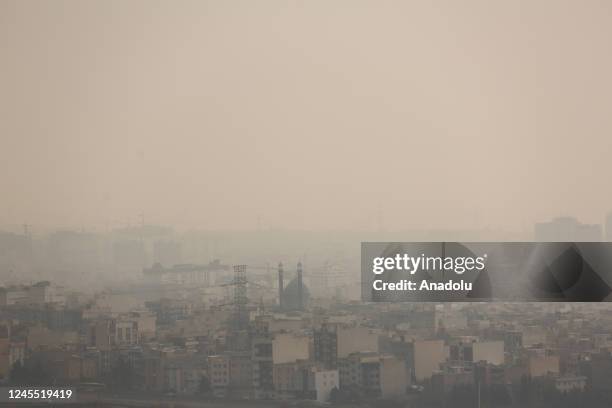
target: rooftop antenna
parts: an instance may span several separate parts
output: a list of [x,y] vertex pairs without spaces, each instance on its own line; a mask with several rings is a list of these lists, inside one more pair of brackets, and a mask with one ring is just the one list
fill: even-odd
[[298,302],[299,310],[303,310],[304,309],[303,288],[303,273],[302,264],[300,260],[297,265],[297,272]]
[[279,307],[282,311],[283,307],[283,295],[284,287],[283,264],[279,262],[278,267],[278,289]]
[[144,212],[141,212],[140,215],[140,229],[139,233],[140,241],[143,242],[144,240],[144,224],[145,226]]

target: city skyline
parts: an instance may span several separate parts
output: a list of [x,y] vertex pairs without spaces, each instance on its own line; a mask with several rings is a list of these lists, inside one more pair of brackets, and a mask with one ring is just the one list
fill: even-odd
[[612,1],[367,0],[303,1],[261,0],[0,0],[0,407],[57,405],[111,408],[154,406],[160,408],[609,408],[612,404],[612,155]]

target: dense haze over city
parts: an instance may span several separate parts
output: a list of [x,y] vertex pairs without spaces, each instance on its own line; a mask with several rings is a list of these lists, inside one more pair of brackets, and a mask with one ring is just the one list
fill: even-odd
[[247,230],[261,227],[312,230],[377,229],[381,218],[388,229],[435,228],[499,228],[512,231],[530,231],[532,223],[558,215],[573,215],[587,223],[601,223],[612,199],[606,184],[612,169],[609,107],[611,103],[610,4],[598,1],[574,2],[550,1],[498,3],[477,0],[430,2],[359,1],[313,2],[129,1],[65,1],[43,2],[3,0],[0,4],[1,75],[0,225],[75,228],[116,228],[140,222],[141,214],[148,223],[182,228]]
[[[360,243],[365,242],[519,241],[558,242],[612,241],[612,114],[612,52],[612,3],[597,1],[339,1],[329,2],[236,1],[0,0],[0,406],[13,406],[5,400],[7,387],[72,387],[79,394],[75,406],[115,407],[253,407],[520,408],[608,407],[612,405],[612,324],[609,303],[444,303],[424,302],[373,303],[362,301]],[[605,273],[596,281],[612,287]],[[501,261],[511,276],[513,263]],[[586,265],[575,250],[572,259]]]

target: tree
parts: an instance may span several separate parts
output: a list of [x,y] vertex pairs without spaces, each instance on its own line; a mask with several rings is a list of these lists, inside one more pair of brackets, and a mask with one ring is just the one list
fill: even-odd
[[199,384],[199,388],[198,390],[200,394],[209,394],[212,390],[209,378],[206,375],[202,376]]
[[112,387],[118,390],[128,390],[132,388],[133,382],[133,368],[125,358],[119,356],[119,358],[114,366],[111,371],[110,383]]
[[10,376],[10,384],[13,385],[23,386],[30,385],[34,386],[39,385],[50,385],[54,382],[52,376],[38,357],[34,357],[28,360],[23,364],[19,361],[15,363],[11,369]]

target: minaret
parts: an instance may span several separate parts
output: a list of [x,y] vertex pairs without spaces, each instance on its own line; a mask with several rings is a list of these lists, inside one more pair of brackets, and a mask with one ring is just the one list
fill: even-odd
[[299,310],[303,310],[304,309],[303,288],[303,278],[302,263],[298,261],[297,268],[298,292],[298,304]]
[[279,306],[282,311],[283,308],[283,292],[284,288],[283,271],[283,267],[282,263],[278,263],[278,290],[279,302]]

